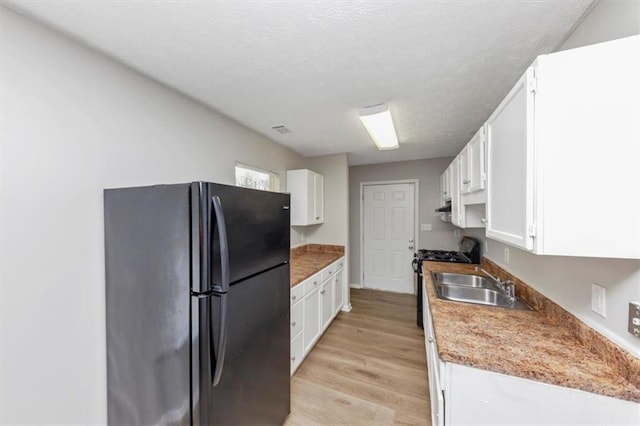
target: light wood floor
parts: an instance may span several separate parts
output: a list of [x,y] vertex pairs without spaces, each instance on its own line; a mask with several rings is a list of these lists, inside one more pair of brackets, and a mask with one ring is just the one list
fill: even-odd
[[430,425],[430,413],[424,341],[424,333],[416,325],[416,300],[414,296],[377,291],[351,289],[351,301],[353,308],[350,313],[340,313],[292,378],[291,401],[291,413],[285,425],[388,425],[397,424]]

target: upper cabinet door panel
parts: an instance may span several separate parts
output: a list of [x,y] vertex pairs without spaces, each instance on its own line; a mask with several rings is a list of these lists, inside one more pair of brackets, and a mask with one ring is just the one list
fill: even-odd
[[533,166],[532,162],[533,138],[533,93],[528,86],[533,79],[533,68],[529,68],[523,76],[487,121],[488,157],[489,178],[487,200],[487,236],[494,239],[528,250],[533,249],[533,242],[528,229],[532,225],[533,209]]
[[467,192],[474,192],[483,190],[485,187],[486,174],[485,169],[485,129],[484,125],[473,137],[467,146],[469,158],[469,170],[468,175],[469,183],[467,186]]
[[324,219],[324,176],[307,169],[299,170],[287,170],[287,190],[291,195],[291,226],[303,226],[323,223]]
[[469,173],[470,167],[469,144],[467,144],[460,153],[458,157],[459,159],[459,167],[460,171],[459,180],[459,191],[462,195],[470,192],[469,188],[470,182],[470,175]]

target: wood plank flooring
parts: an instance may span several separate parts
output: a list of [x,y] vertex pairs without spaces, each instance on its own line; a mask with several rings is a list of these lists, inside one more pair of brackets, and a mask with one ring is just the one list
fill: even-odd
[[328,329],[292,378],[291,409],[286,425],[392,425],[397,424],[430,425],[430,412],[424,340],[424,334],[416,325],[416,303],[415,296],[368,290],[351,289],[351,301],[353,308],[350,313],[341,312]]

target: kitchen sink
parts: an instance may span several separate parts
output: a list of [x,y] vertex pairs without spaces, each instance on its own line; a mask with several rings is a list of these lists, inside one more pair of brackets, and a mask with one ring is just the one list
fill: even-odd
[[494,289],[494,284],[486,278],[478,275],[469,275],[452,273],[438,272],[432,272],[432,278],[442,284],[447,285],[465,286],[477,288],[487,288]]
[[504,283],[495,280],[491,278],[478,275],[435,272],[430,272],[436,295],[439,299],[512,309],[533,310],[528,305],[516,297],[512,297],[504,290]]

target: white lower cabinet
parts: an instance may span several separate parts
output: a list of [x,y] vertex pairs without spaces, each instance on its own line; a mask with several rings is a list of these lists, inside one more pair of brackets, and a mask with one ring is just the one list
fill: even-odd
[[323,282],[322,288],[320,292],[321,298],[322,322],[322,329],[325,330],[329,325],[334,316],[333,303],[334,283],[335,279],[331,278]]
[[[431,416],[433,426],[443,426],[465,424],[488,424],[495,425],[532,424],[541,425],[564,424],[603,425],[618,424],[637,424],[640,417],[640,404],[582,391],[544,383],[467,366],[442,361],[439,357],[428,301],[425,297],[423,312],[429,387],[431,399]],[[427,294],[426,290],[423,286],[423,294]]]
[[314,344],[321,331],[320,323],[321,321],[321,302],[320,289],[316,289],[304,296],[304,323],[303,327],[304,331],[304,340],[305,352],[309,350]]
[[344,257],[308,278],[291,289],[291,309],[290,313],[291,325],[291,374],[293,374],[311,350],[343,306],[346,289],[344,285]]
[[343,305],[344,301],[344,292],[345,288],[343,284],[344,280],[343,279],[343,270],[339,269],[336,273],[333,283],[334,288],[333,291],[334,298],[333,309],[333,313],[335,316],[339,312]]
[[303,319],[304,311],[304,304],[302,300],[301,300],[291,306],[290,324],[291,328],[290,336],[293,337],[298,335],[302,330],[304,322],[304,317]]
[[297,336],[293,337],[291,341],[291,374],[293,374],[303,360],[305,352],[304,347],[303,333],[301,331]]

